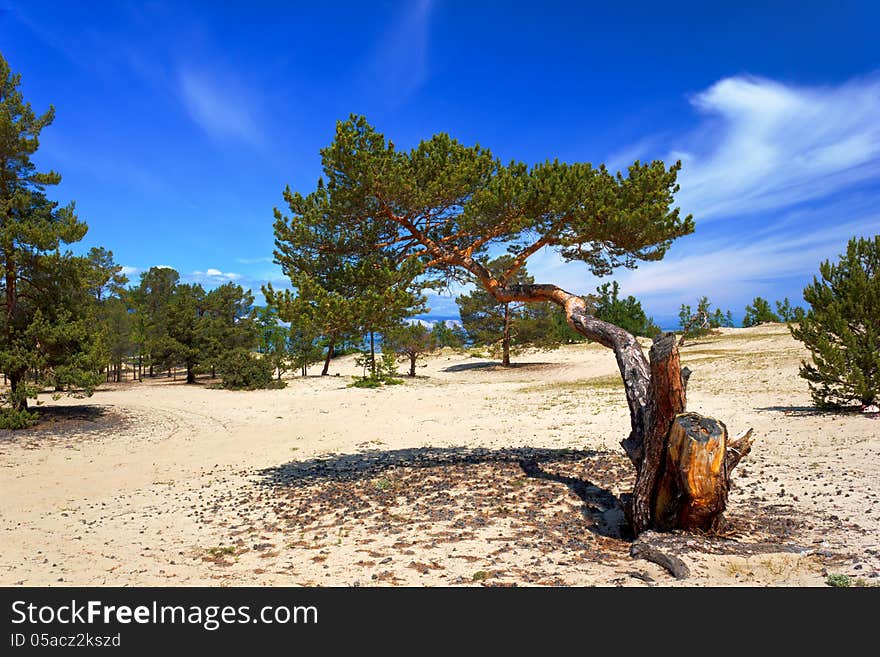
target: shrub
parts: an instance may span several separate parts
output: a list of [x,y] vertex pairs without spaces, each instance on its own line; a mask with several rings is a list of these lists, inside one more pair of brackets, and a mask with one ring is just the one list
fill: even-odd
[[34,425],[38,419],[38,414],[34,412],[7,407],[0,408],[0,429],[7,429],[14,430],[26,428]]
[[256,357],[246,350],[242,349],[235,349],[221,356],[218,365],[217,370],[224,388],[234,390],[250,390],[270,388],[280,388],[286,386],[285,382],[273,379],[274,367],[270,360]]
[[351,384],[351,386],[361,388],[376,388],[381,387],[382,381],[378,379],[367,376],[366,377],[358,378]]
[[814,277],[813,283],[804,289],[804,298],[811,306],[799,325],[789,327],[793,336],[805,344],[812,354],[812,363],[802,362],[799,375],[808,381],[814,403],[821,408],[836,408],[855,402],[868,406],[880,398],[880,236],[849,240],[846,253],[833,265],[829,260],[820,265],[821,280]]
[[852,581],[850,577],[846,575],[840,574],[832,574],[827,577],[826,583],[828,586],[840,588],[847,588],[852,586]]

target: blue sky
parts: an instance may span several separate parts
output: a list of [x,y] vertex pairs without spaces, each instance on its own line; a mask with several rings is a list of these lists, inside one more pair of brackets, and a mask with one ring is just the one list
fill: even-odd
[[[22,76],[25,96],[38,111],[54,103],[58,118],[44,133],[37,162],[65,176],[55,198],[76,201],[79,215],[91,228],[82,246],[104,245],[133,277],[153,265],[174,266],[186,280],[212,286],[232,279],[256,291],[264,281],[283,282],[273,260],[272,212],[285,185],[310,192],[321,170],[318,150],[332,138],[335,121],[360,112],[402,148],[443,130],[466,143],[480,142],[506,161],[581,160],[622,168],[636,159],[683,160],[679,206],[696,217],[696,234],[677,241],[664,261],[614,274],[625,294],[635,294],[662,325],[673,325],[678,306],[703,294],[738,317],[753,296],[797,299],[823,259],[836,258],[850,236],[880,234],[880,51],[876,38],[880,4],[874,2],[674,3],[508,2],[431,1],[351,3],[12,2],[0,0],[0,50]],[[584,294],[598,285],[579,263],[563,264],[553,252],[540,252],[528,266],[536,279]],[[434,317],[454,317],[457,308],[451,298],[431,298]]]

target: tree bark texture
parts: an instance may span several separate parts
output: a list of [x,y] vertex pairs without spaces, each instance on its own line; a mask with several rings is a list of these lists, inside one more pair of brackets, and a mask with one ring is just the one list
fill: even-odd
[[674,333],[656,337],[647,359],[636,337],[616,326],[598,319],[592,315],[583,299],[551,285],[492,286],[490,280],[483,283],[499,301],[551,301],[564,307],[570,325],[582,335],[613,350],[624,385],[630,416],[631,432],[621,444],[638,472],[627,514],[635,535],[650,529],[710,529],[718,525],[726,506],[731,471],[751,447],[751,431],[737,441],[728,444],[727,431],[722,422],[693,413],[686,413],[686,388],[690,370],[682,369]]
[[505,303],[504,306],[503,331],[502,338],[502,366],[509,367],[511,363],[510,360],[510,341],[511,337],[510,332],[510,303]]
[[327,352],[323,368],[320,376],[327,376],[329,373],[329,368],[331,359],[333,358],[335,345],[334,341],[331,339],[329,343],[327,348]]

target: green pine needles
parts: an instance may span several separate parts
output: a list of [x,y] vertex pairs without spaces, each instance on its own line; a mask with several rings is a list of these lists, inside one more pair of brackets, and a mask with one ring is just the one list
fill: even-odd
[[803,362],[799,374],[808,381],[814,403],[821,408],[837,408],[856,403],[869,406],[880,399],[880,235],[871,238],[853,238],[848,244],[846,252],[837,263],[826,261],[820,265],[820,276],[804,289],[804,298],[811,306],[799,324],[789,327],[793,336],[804,343],[812,355],[812,363]]

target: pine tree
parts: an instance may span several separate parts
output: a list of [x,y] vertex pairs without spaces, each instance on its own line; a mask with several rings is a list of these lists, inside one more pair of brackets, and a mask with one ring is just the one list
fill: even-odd
[[790,300],[786,297],[782,302],[778,301],[775,302],[778,317],[782,321],[787,323],[803,321],[802,320],[805,314],[805,310],[799,306],[792,307]]
[[814,277],[813,282],[804,289],[804,300],[811,305],[799,325],[789,325],[792,335],[804,343],[811,353],[813,363],[803,362],[799,374],[808,381],[814,403],[821,408],[844,406],[855,401],[864,405],[876,403],[880,397],[880,235],[871,238],[853,238],[848,244],[846,253],[835,263],[827,260],[820,265],[820,278]]
[[465,344],[467,340],[467,335],[461,325],[454,323],[450,326],[445,320],[440,320],[433,324],[431,329],[432,339],[437,348],[440,349],[447,347],[454,349],[461,349]]
[[743,327],[751,327],[766,323],[775,323],[781,320],[776,314],[772,312],[769,302],[765,299],[761,297],[756,297],[750,304],[746,306],[743,322]]
[[419,358],[435,349],[434,332],[419,322],[404,322],[386,331],[383,335],[382,349],[383,355],[388,351],[409,359],[409,369],[408,376],[416,377],[416,366]]
[[179,272],[167,267],[152,267],[141,275],[139,284],[132,292],[132,302],[136,312],[135,329],[136,342],[139,346],[139,361],[145,359],[149,369],[149,376],[153,377],[155,366],[165,366],[169,352],[168,316],[172,299],[179,280]]
[[269,284],[263,291],[268,303],[276,306],[283,321],[292,321],[292,317],[306,318],[318,337],[323,337],[328,345],[323,374],[327,374],[335,344],[355,335],[368,335],[371,346],[370,369],[373,376],[376,372],[374,334],[424,309],[424,298],[415,280],[422,269],[417,262],[398,263],[393,251],[373,247],[383,240],[384,223],[372,216],[367,206],[347,210],[360,212],[361,218],[357,226],[332,202],[330,190],[319,180],[317,189],[306,197],[285,189],[284,197],[290,211],[290,217],[275,208],[275,260],[290,279],[295,292],[285,290],[277,292]]
[[645,313],[639,301],[632,294],[624,299],[619,298],[619,284],[615,281],[611,283],[606,283],[597,288],[598,299],[596,303],[595,316],[604,321],[614,324],[635,335],[639,336],[652,337],[660,332],[659,328]]
[[196,382],[196,368],[208,359],[203,319],[205,314],[205,292],[200,284],[178,284],[174,289],[167,311],[167,333],[160,345],[160,362],[171,370],[179,363],[183,364],[186,370],[186,383],[191,384]]
[[239,285],[232,282],[228,282],[207,292],[203,298],[200,330],[202,343],[200,359],[203,366],[211,368],[211,377],[215,378],[217,364],[227,351],[235,349],[251,350],[257,346],[258,337],[253,308],[254,296]]
[[[500,302],[485,289],[479,287],[471,292],[456,298],[463,328],[471,344],[491,346],[493,353],[501,354],[502,366],[507,367],[511,365],[510,357],[512,348],[516,350],[529,342],[528,335],[520,335],[519,329],[525,325],[530,313],[526,304],[514,302]],[[512,256],[503,255],[482,264],[498,278],[510,267],[514,260]],[[520,267],[507,282],[512,285],[531,284],[535,281],[528,273],[525,267]],[[534,325],[540,318],[532,316],[532,334],[543,336],[547,333]]]
[[707,296],[703,296],[698,299],[696,312],[692,311],[691,306],[686,304],[682,304],[679,311],[679,323],[682,330],[680,345],[684,344],[684,340],[688,337],[700,337],[709,334],[713,328],[728,327],[733,327],[734,323],[731,311],[723,313],[719,307],[712,311],[712,305]]
[[288,350],[289,328],[282,325],[276,308],[268,304],[256,309],[254,320],[258,337],[258,352],[271,363],[277,375],[279,381],[283,374],[287,371],[289,356]]
[[0,323],[0,368],[10,381],[10,389],[3,399],[25,424],[34,418],[27,413],[27,399],[36,395],[37,389],[25,383],[28,370],[36,373],[37,381],[89,395],[99,381],[100,356],[94,328],[87,319],[88,269],[86,262],[63,249],[66,245],[81,241],[87,230],[86,224],[77,218],[73,202],[63,207],[47,198],[46,188],[60,183],[61,175],[55,172],[39,173],[30,157],[38,150],[40,133],[55,119],[53,106],[39,117],[24,100],[19,88],[21,76],[13,73],[7,61],[0,54],[0,219],[0,284],[4,306]]
[[[662,336],[647,358],[634,335],[594,316],[585,300],[551,283],[510,283],[531,256],[545,248],[554,249],[567,261],[581,261],[596,275],[607,275],[619,266],[634,268],[639,262],[660,260],[676,238],[694,231],[693,218],[682,216],[674,203],[680,164],[634,162],[625,172],[611,173],[605,166],[593,167],[590,163],[550,161],[531,166],[516,161],[505,165],[482,146],[466,146],[445,134],[434,135],[407,151],[400,151],[361,116],[338,122],[334,141],[320,152],[331,212],[323,219],[343,233],[358,235],[361,250],[375,250],[402,267],[418,265],[421,276],[437,276],[442,282],[472,280],[501,303],[553,303],[561,307],[569,324],[586,337],[614,350],[629,407],[631,433],[621,444],[637,470],[629,516],[636,534],[651,527],[710,528],[726,506],[730,472],[747,449],[746,437],[726,451],[720,476],[712,476],[713,485],[692,504],[673,475],[678,466],[686,467],[687,478],[704,476],[708,459],[699,458],[664,468],[668,458],[678,458],[666,449],[670,431],[685,406],[679,354],[670,336]],[[503,249],[513,258],[509,267],[498,275],[485,266],[492,249]],[[699,417],[719,436],[724,430],[715,419]]]

